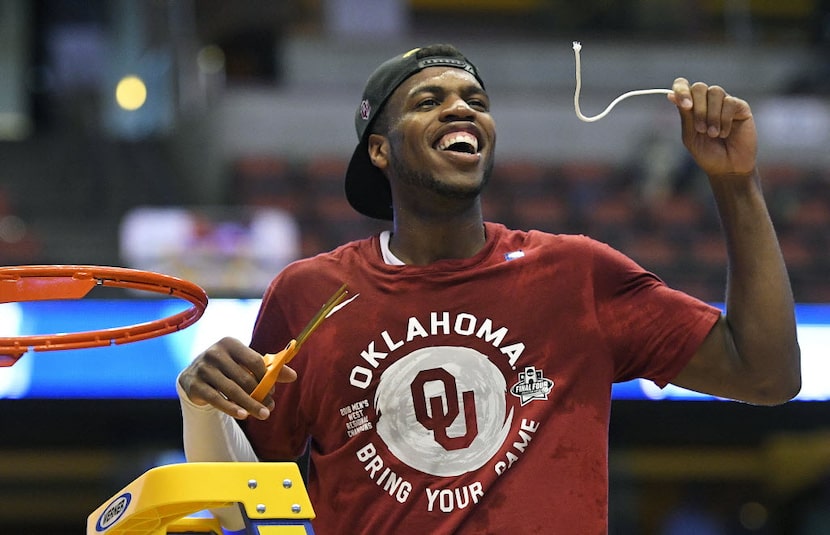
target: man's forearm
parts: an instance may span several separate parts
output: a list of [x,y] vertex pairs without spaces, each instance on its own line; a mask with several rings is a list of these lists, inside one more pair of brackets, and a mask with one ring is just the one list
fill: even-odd
[[710,179],[724,230],[729,260],[726,299],[727,318],[737,352],[752,379],[770,400],[784,401],[794,396],[800,388],[800,354],[797,342],[793,296],[786,267],[761,189],[758,172],[748,176],[719,177]]
[[183,426],[183,440],[185,455],[189,462],[254,462],[259,461],[249,441],[235,420],[226,414],[210,406],[198,406],[189,401],[176,380],[177,390],[181,403]]

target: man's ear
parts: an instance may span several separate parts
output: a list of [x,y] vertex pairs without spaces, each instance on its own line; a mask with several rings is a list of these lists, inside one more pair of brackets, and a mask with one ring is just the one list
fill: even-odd
[[370,134],[367,141],[369,157],[372,163],[377,167],[382,170],[386,169],[389,164],[389,144],[387,138],[379,134]]

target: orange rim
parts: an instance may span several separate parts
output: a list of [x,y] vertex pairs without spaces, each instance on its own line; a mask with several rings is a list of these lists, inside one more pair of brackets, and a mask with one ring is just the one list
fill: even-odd
[[170,316],[153,321],[121,327],[70,333],[8,337],[0,337],[0,366],[10,366],[28,351],[48,351],[97,347],[134,342],[168,334],[185,328],[193,324],[203,315],[208,303],[208,296],[201,287],[184,279],[148,271],[118,267],[69,265],[30,265],[20,266],[0,267],[0,303],[63,299],[80,299],[96,286],[123,288],[158,293],[188,301],[191,305],[188,309]]

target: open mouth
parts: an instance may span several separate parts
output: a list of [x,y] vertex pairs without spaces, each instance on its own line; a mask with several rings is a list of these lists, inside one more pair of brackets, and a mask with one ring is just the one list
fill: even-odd
[[472,134],[468,132],[459,132],[458,131],[448,133],[441,138],[436,145],[437,150],[462,153],[467,154],[476,154],[478,151],[478,139]]

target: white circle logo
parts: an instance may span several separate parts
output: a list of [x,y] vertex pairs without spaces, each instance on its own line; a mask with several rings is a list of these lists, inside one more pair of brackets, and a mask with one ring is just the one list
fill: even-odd
[[484,354],[469,348],[450,346],[435,346],[414,351],[390,366],[381,376],[374,401],[377,416],[377,432],[395,456],[410,467],[435,476],[455,476],[478,469],[494,455],[505,441],[513,419],[513,410],[506,411],[506,384],[503,376]]

